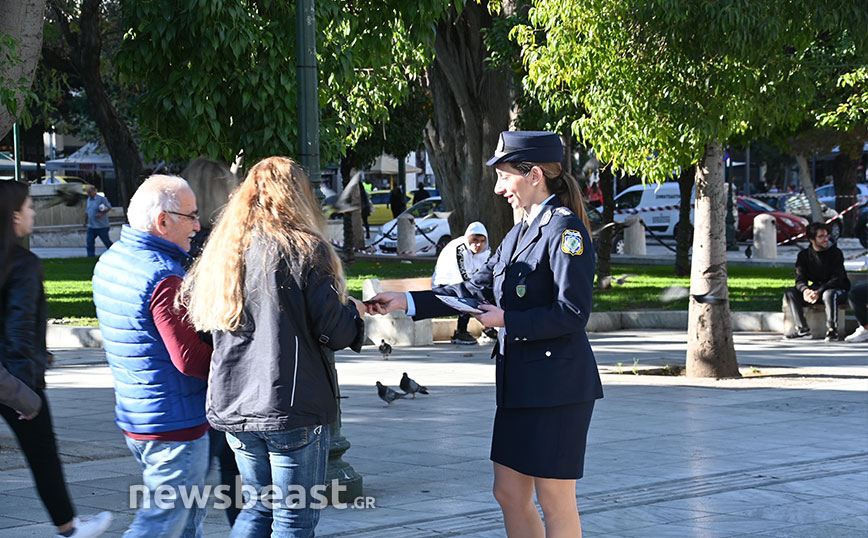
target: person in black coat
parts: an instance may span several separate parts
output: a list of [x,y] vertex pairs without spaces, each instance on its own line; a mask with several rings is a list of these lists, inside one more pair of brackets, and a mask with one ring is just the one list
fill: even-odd
[[406,208],[406,199],[403,192],[399,186],[395,185],[390,192],[389,205],[394,218],[396,219]]
[[424,188],[424,183],[420,181],[417,185],[417,190],[413,191],[413,195],[412,204],[414,205],[430,197],[430,193]]
[[838,340],[838,304],[847,302],[847,293],[851,285],[844,266],[843,253],[835,246],[830,244],[830,229],[825,223],[812,223],[805,229],[810,246],[804,249],[798,254],[795,266],[795,276],[796,286],[789,288],[785,292],[789,308],[795,324],[793,328],[784,336],[788,339],[802,338],[811,335],[803,312],[804,306],[817,303],[822,300],[826,313],[826,329],[825,340],[829,342]]
[[[582,535],[575,495],[576,480],[583,476],[585,444],[594,402],[603,395],[596,363],[585,329],[591,312],[595,266],[593,244],[578,185],[561,167],[563,151],[559,136],[553,132],[502,132],[496,153],[486,164],[497,167],[496,194],[505,198],[514,209],[523,209],[523,219],[507,235],[483,268],[468,281],[423,292],[379,294],[367,302],[369,313],[383,314],[401,308],[416,320],[455,313],[437,298],[437,294],[477,299],[482,313],[475,316],[485,327],[498,327],[498,342],[495,347],[497,405],[491,451],[495,477],[494,494],[502,508],[508,537]],[[535,491],[545,516],[545,531],[533,501]]]
[[[211,427],[226,432],[227,441],[234,451],[244,486],[260,492],[273,487],[277,499],[285,499],[299,487],[310,494],[325,483],[329,444],[329,425],[336,421],[338,389],[326,353],[348,347],[359,352],[365,339],[362,303],[347,295],[341,264],[323,232],[325,223],[307,176],[299,164],[283,157],[271,157],[256,164],[230,199],[199,258],[185,279],[180,298],[197,330],[212,332],[214,347],[208,381],[206,412]],[[312,536],[321,511],[316,508],[317,499],[308,497],[297,507],[260,500],[241,511],[233,526],[232,537],[290,536]]]
[[[79,537],[99,536],[109,527],[112,517],[108,511],[92,517],[77,518],[64,480],[62,466],[58,453],[51,415],[45,393],[45,375],[49,354],[46,347],[47,304],[43,284],[43,267],[38,257],[20,245],[20,239],[32,232],[35,214],[27,185],[16,181],[0,181],[0,299],[2,310],[0,317],[0,364],[30,402],[21,407],[8,406],[9,402],[0,404],[0,412],[17,439],[33,475],[38,494],[60,535]],[[2,387],[10,387],[8,378]]]

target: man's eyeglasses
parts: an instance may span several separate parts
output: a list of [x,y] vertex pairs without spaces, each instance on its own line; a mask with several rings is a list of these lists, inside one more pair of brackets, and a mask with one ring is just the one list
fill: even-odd
[[179,216],[185,217],[194,221],[198,221],[199,220],[199,216],[198,211],[195,211],[189,214],[171,211],[164,211],[167,213]]

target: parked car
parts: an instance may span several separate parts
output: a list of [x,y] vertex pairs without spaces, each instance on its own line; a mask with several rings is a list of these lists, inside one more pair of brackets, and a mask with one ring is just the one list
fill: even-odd
[[[809,202],[805,194],[797,194],[787,198],[784,204],[785,212],[804,218],[811,222],[811,212]],[[822,217],[824,221],[834,219],[829,224],[831,237],[833,241],[837,241],[841,233],[842,227],[841,219],[837,212],[822,202],[820,202],[820,208]]]
[[[452,238],[447,217],[448,211],[440,197],[431,197],[414,205],[404,212],[414,216],[416,228],[416,253],[423,255],[437,255]],[[381,234],[376,237],[375,242],[382,252],[397,252],[397,219],[393,219],[383,224]]]
[[868,201],[863,201],[860,207],[856,209],[857,213],[857,217],[855,231],[857,237],[864,248],[868,248]]
[[[614,217],[615,222],[621,223],[632,214],[627,213],[618,213],[618,210],[633,209],[646,209],[671,206],[677,206],[680,201],[680,189],[678,183],[672,182],[659,185],[650,184],[646,185],[635,185],[627,188],[615,197],[615,207],[616,213]],[[679,210],[675,208],[643,212],[638,213],[645,222],[648,229],[656,233],[667,235],[675,235],[679,217]],[[602,206],[594,210],[602,213]],[[693,209],[691,209],[691,223],[693,219]]]
[[760,214],[768,213],[775,218],[777,231],[777,241],[780,242],[803,233],[808,223],[807,219],[790,214],[777,211],[767,203],[751,197],[737,196],[738,218],[737,240],[742,241],[751,240],[753,236],[753,221]]
[[[836,208],[836,193],[834,185],[824,185],[815,189],[819,201],[832,208]],[[856,184],[857,190],[856,198],[849,199],[846,205],[848,206],[863,198],[868,197],[868,184],[861,183]]]

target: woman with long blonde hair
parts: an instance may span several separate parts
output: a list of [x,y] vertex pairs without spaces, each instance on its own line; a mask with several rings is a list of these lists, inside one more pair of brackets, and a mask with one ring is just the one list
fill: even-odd
[[[323,234],[324,220],[307,176],[297,163],[286,157],[270,157],[255,165],[230,199],[209,238],[203,252],[187,276],[180,297],[196,330],[213,332],[214,344],[206,405],[208,420],[214,428],[224,431],[238,463],[244,485],[253,487],[258,495],[271,486],[273,493],[270,500],[261,498],[241,512],[232,529],[232,537],[291,537],[312,536],[320,514],[309,506],[318,499],[309,497],[313,487],[325,483],[329,441],[329,424],[336,420],[336,389],[323,348],[338,350],[347,347],[359,351],[364,340],[363,303],[348,297],[340,262]],[[308,497],[296,507],[286,505],[286,495],[296,494],[300,486]]]

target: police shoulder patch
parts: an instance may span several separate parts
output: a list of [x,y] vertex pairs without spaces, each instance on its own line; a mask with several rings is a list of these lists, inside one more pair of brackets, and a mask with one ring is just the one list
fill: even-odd
[[560,207],[555,210],[557,214],[564,216],[568,216],[572,214],[572,213],[568,208],[562,207]]
[[562,234],[562,239],[561,248],[562,252],[572,255],[581,255],[583,252],[583,240],[580,232],[572,229],[566,229]]

